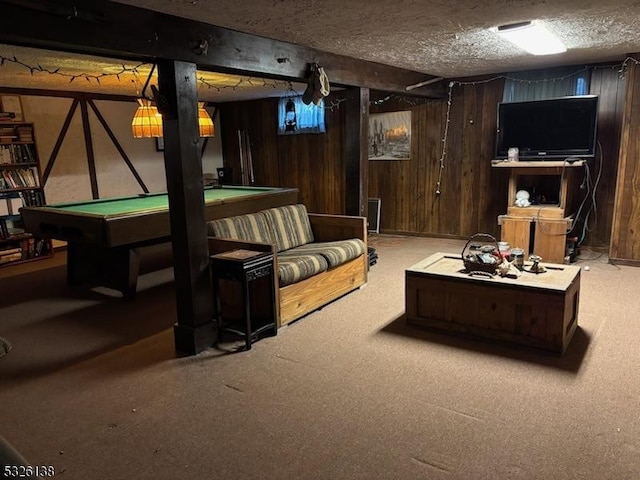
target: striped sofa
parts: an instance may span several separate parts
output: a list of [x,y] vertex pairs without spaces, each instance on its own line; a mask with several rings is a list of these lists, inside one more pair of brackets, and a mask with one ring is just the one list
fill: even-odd
[[368,270],[366,218],[362,217],[308,213],[303,203],[273,208],[250,214],[208,221],[209,248],[211,254],[236,248],[247,248],[260,251],[270,251],[274,252],[278,299],[278,326],[284,325],[365,284]]

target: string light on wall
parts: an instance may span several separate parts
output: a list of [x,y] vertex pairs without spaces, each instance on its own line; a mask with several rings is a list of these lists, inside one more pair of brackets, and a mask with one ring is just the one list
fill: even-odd
[[376,100],[372,100],[368,103],[371,105],[377,106],[385,103],[390,100],[393,100],[405,103],[410,106],[416,106],[424,104],[431,99],[418,99],[414,98],[410,99],[398,94],[391,94],[381,99]]
[[77,79],[82,78],[89,82],[95,81],[97,84],[101,84],[101,79],[109,77],[115,77],[120,81],[120,76],[126,73],[138,73],[140,68],[147,64],[143,63],[130,67],[128,67],[123,64],[120,70],[116,72],[93,74],[85,73],[69,74],[60,71],[60,68],[52,69],[45,68],[40,65],[32,66],[20,60],[15,56],[11,57],[0,55],[0,66],[3,66],[9,63],[12,63],[23,67],[29,70],[31,74],[42,73],[64,77],[69,79],[69,83],[71,83]]
[[340,104],[346,101],[348,99],[344,98],[338,98],[340,99],[333,100],[327,105],[326,103],[324,107],[326,109],[324,110],[329,110],[332,112],[339,109]]
[[448,132],[450,123],[450,115],[452,100],[452,94],[454,82],[450,82],[448,86],[448,94],[446,116],[443,138],[442,139],[442,148],[441,155],[439,161],[439,168],[438,181],[437,179],[435,194],[440,196],[441,192],[442,175],[445,167],[445,163],[447,143]]
[[[445,164],[447,149],[448,136],[452,103],[452,95],[453,87],[457,85],[462,86],[474,86],[491,82],[503,79],[510,80],[515,82],[532,84],[561,81],[586,71],[607,68],[618,68],[622,77],[625,72],[627,65],[630,61],[640,66],[640,61],[628,56],[622,63],[608,66],[583,67],[571,73],[556,77],[531,80],[530,78],[526,80],[507,75],[500,75],[482,80],[470,81],[451,81],[448,86],[446,117],[442,141],[442,146],[441,155],[439,161],[439,172],[435,190],[436,197],[442,194],[442,176],[445,168]],[[388,100],[392,96],[388,96],[377,103],[382,103]]]
[[201,76],[196,79],[200,84],[210,89],[214,89],[220,92],[225,89],[230,89],[235,91],[246,86],[251,87],[261,86],[262,87],[278,88],[279,87],[286,86],[291,82],[260,79],[256,79],[252,77],[244,78],[239,78],[235,84],[231,85],[226,85],[216,84]]

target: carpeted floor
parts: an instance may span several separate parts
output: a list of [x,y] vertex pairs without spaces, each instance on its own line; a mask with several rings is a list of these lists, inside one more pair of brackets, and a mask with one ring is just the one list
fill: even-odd
[[583,251],[582,283],[578,331],[563,358],[534,350],[435,333],[406,326],[404,319],[404,269],[436,251],[460,253],[465,241],[379,235],[370,239],[380,258],[370,271],[369,285],[280,330],[277,336],[260,340],[249,352],[207,351],[192,357],[176,357],[173,348],[174,297],[170,269],[142,275],[137,300],[127,303],[103,291],[76,290],[66,287],[63,266],[1,279],[0,336],[12,342],[12,351],[0,360],[0,434],[34,465],[54,465],[58,478],[90,480],[239,479],[588,479],[637,480],[640,476],[640,347],[639,294],[640,268],[610,266],[604,257]]

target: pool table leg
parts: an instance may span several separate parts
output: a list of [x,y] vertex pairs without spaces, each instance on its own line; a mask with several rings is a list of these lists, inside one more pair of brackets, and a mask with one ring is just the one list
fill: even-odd
[[69,242],[67,249],[67,281],[69,285],[101,286],[113,289],[121,292],[125,300],[133,300],[136,294],[138,277],[140,268],[140,254],[136,248],[122,247],[106,248],[73,243]]

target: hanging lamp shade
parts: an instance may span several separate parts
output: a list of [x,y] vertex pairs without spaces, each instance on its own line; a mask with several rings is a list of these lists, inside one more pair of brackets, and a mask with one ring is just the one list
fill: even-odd
[[204,103],[199,103],[198,114],[199,133],[200,137],[214,137],[215,129],[213,121],[208,113],[204,107]]
[[152,103],[145,99],[138,99],[139,106],[132,120],[132,133],[135,138],[163,137],[162,116],[158,111],[156,106],[150,104]]

